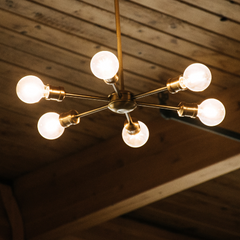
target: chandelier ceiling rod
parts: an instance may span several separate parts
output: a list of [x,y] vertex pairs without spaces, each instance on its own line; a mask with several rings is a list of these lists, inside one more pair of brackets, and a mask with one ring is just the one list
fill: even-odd
[[120,81],[120,90],[124,90],[124,85],[123,68],[123,63],[122,52],[121,35],[120,17],[119,4],[119,0],[115,0],[114,5],[115,3],[115,12],[116,26],[117,44],[117,48],[118,56],[119,66],[118,77]]
[[[121,36],[121,30],[120,19],[119,0],[115,0],[114,2],[115,8],[115,17],[116,27],[117,45],[117,49],[119,65],[118,76],[120,86],[120,90],[123,91],[124,91],[124,84],[123,65],[122,49]],[[139,132],[139,126],[134,125],[133,121],[129,112],[128,111],[125,115],[128,123],[131,127],[132,128],[132,132],[135,133]],[[118,94],[119,98],[121,97],[115,84],[113,84],[113,87],[116,93]]]

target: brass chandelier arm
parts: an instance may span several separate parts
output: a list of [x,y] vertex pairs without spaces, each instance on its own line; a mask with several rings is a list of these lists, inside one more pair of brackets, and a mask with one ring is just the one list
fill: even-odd
[[112,86],[114,90],[120,99],[121,96],[119,90],[116,85],[117,84],[112,84]]
[[132,117],[131,117],[130,113],[125,113],[127,120],[129,123],[133,123]]
[[74,117],[81,117],[79,118],[84,117],[95,113],[108,109],[108,105],[107,105],[100,107],[86,112],[75,115]]
[[124,90],[124,86],[123,69],[123,65],[122,52],[121,35],[120,19],[119,4],[119,0],[115,0],[115,10],[116,26],[117,44],[118,59],[119,63],[119,70],[118,75],[120,82],[120,89],[123,90]]
[[75,98],[82,99],[94,100],[98,101],[109,102],[109,98],[108,97],[100,96],[95,96],[87,95],[79,94],[69,93],[65,93],[65,97]]
[[137,102],[137,106],[146,107],[152,108],[163,109],[168,110],[179,111],[180,109],[180,108],[178,105],[177,107],[173,106],[169,106],[156,104],[141,102]]
[[168,91],[168,87],[166,85],[165,87],[159,88],[154,90],[139,94],[135,95],[134,98],[137,99],[153,95],[154,94],[160,93],[161,92]]

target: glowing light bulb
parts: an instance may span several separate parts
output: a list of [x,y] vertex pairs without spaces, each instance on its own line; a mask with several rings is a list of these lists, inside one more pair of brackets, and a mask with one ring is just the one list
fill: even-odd
[[51,140],[55,139],[59,137],[63,134],[65,128],[61,126],[59,119],[59,114],[58,114],[54,112],[49,112],[43,115],[42,115],[38,122],[38,130],[41,136],[42,136],[47,139]]
[[210,70],[204,65],[199,63],[195,63],[190,65],[184,70],[183,76],[180,80],[181,84],[183,84],[183,86],[188,88],[190,90],[197,92],[205,90],[210,84],[211,82],[211,78],[212,78]]
[[108,51],[101,51],[94,55],[91,61],[90,65],[92,73],[98,78],[106,80],[114,77],[118,71],[119,67],[119,63],[117,57],[112,53]]
[[198,111],[197,115],[201,121],[203,123],[208,126],[215,126],[221,123],[223,120],[225,116],[225,108],[223,104],[218,100],[214,99],[208,99],[204,101],[198,106]]
[[143,146],[147,141],[149,137],[149,131],[146,125],[140,121],[138,121],[138,122],[140,126],[140,132],[137,132],[139,133],[133,135],[129,134],[126,128],[124,127],[122,131],[122,137],[124,141],[127,145],[131,147],[136,148]]
[[43,96],[44,98],[45,91],[45,87],[42,81],[38,77],[30,75],[29,75],[20,79],[17,85],[16,90],[18,97],[24,102],[30,104],[38,102]]

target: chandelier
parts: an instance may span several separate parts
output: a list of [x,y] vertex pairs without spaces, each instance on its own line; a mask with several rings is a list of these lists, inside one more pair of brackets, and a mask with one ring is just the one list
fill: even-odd
[[215,99],[211,98],[204,101],[200,104],[182,102],[177,106],[169,106],[143,102],[140,102],[139,99],[155,94],[167,91],[172,94],[189,89],[188,90],[199,92],[204,90],[211,84],[211,72],[206,66],[200,63],[194,63],[187,67],[181,76],[175,78],[167,79],[166,86],[153,90],[135,95],[129,91],[125,90],[124,86],[122,56],[121,37],[119,5],[119,1],[115,0],[116,33],[117,37],[117,44],[118,58],[112,53],[108,51],[102,51],[95,54],[91,60],[90,65],[91,71],[97,78],[101,79],[107,84],[112,86],[115,91],[108,96],[95,96],[71,93],[66,92],[63,87],[57,87],[43,84],[42,80],[35,76],[29,75],[21,78],[17,85],[16,89],[18,97],[24,102],[30,104],[38,102],[43,98],[47,100],[54,100],[59,102],[63,101],[66,97],[72,98],[85,99],[106,102],[106,105],[83,113],[79,113],[75,110],[70,110],[69,112],[58,114],[54,112],[50,112],[43,115],[38,122],[38,132],[45,138],[51,140],[55,139],[61,136],[66,128],[70,126],[79,124],[82,117],[108,109],[117,114],[126,114],[126,119],[122,132],[122,137],[125,143],[130,146],[135,148],[140,147],[146,143],[149,137],[149,132],[147,126],[142,122],[131,117],[130,113],[135,110],[138,106],[170,110],[177,112],[180,117],[189,117],[194,118],[198,117],[202,123],[208,126],[215,126],[222,122],[225,116],[225,107],[221,102]]

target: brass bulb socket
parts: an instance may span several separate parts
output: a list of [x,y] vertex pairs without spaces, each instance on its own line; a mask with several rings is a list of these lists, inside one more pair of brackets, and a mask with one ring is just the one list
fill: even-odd
[[62,87],[57,87],[49,85],[46,85],[45,90],[46,92],[45,99],[50,100],[54,100],[59,102],[63,101],[63,98],[64,100],[66,94],[64,88]]
[[109,85],[111,85],[117,83],[119,78],[118,77],[116,74],[113,78],[109,79],[104,79],[104,82]]
[[179,110],[177,111],[179,116],[182,117],[188,117],[195,118],[197,117],[198,109],[198,105],[194,103],[187,103],[181,102],[179,105]]
[[75,110],[70,110],[69,112],[63,113],[60,114],[59,119],[61,125],[66,128],[67,127],[71,126],[72,125],[76,125],[80,123],[80,117],[78,115],[79,113]]
[[134,135],[140,132],[140,126],[137,120],[135,119],[134,119],[130,122],[128,122],[128,120],[125,121],[124,126],[130,135]]
[[173,78],[168,79],[167,82],[167,86],[166,84],[168,91],[172,94],[174,94],[180,91],[182,91],[186,90],[186,86],[183,84],[181,80],[182,80],[182,78],[180,75],[179,77]]

